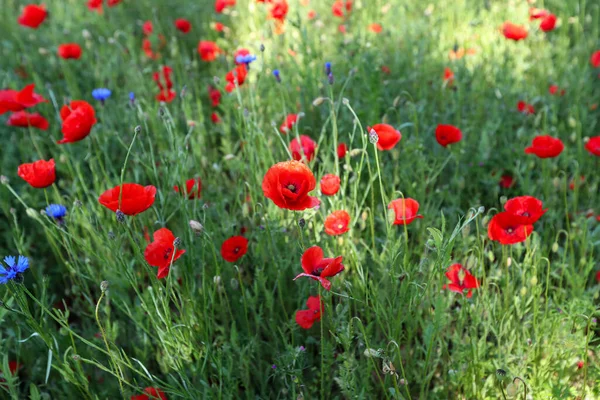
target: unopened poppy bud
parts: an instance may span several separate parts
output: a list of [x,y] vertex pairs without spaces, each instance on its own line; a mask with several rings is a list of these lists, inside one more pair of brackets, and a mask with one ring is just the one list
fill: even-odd
[[116,218],[119,223],[123,223],[125,220],[125,215],[122,211],[118,209],[116,212]]
[[30,208],[27,208],[26,210],[26,214],[30,217],[32,218],[36,218],[37,217],[37,213],[34,209]]
[[538,281],[537,276],[536,278],[535,276],[531,278],[530,282],[532,286],[533,286],[537,285]]
[[506,196],[501,196],[500,199],[500,203],[504,205],[508,200]]
[[370,129],[372,130],[369,133],[369,139],[370,143],[375,144],[378,142],[379,138],[375,130],[374,129]]
[[506,388],[506,392],[507,396],[511,397],[515,397],[518,391],[518,386],[512,383],[509,383]]
[[9,183],[9,179],[6,176],[2,175],[0,177],[0,183],[4,185],[7,185]]
[[237,290],[239,287],[239,281],[233,278],[230,281],[230,285],[233,290]]
[[510,267],[512,264],[512,259],[511,257],[507,257],[506,263],[507,267]]
[[497,369],[496,371],[496,375],[501,381],[506,375],[506,371],[502,369]]
[[178,247],[181,245],[181,239],[178,237],[176,237],[173,243],[173,246]]
[[403,378],[399,380],[399,384],[402,386],[406,385],[406,383],[405,378],[404,380]]
[[203,232],[204,228],[202,224],[199,222],[195,220],[190,220],[189,223],[189,225],[192,230],[195,234],[199,234]]
[[348,105],[349,104],[349,100],[346,98],[344,98],[343,97],[342,102],[344,105]]
[[485,211],[485,207],[483,206],[481,206],[479,207],[477,212],[480,214],[483,214]]
[[259,49],[262,53],[263,52],[265,51],[265,47],[264,44],[261,43]]
[[141,133],[142,127],[139,125],[134,128],[134,132],[137,134]]
[[305,219],[303,218],[301,218],[298,222],[298,224],[300,228],[304,228],[306,223]]
[[325,99],[322,97],[318,97],[314,99],[312,103],[313,105],[313,106],[317,107],[321,105],[324,101]]
[[79,361],[81,357],[79,355],[75,354],[72,356],[72,359],[75,361]]
[[107,281],[102,281],[100,286],[101,290],[103,293],[107,291],[109,287],[109,282]]
[[217,286],[220,285],[221,281],[221,277],[218,275],[216,276],[214,276],[213,281]]
[[555,242],[552,246],[552,252],[554,253],[558,252],[559,248],[559,247],[558,243]]

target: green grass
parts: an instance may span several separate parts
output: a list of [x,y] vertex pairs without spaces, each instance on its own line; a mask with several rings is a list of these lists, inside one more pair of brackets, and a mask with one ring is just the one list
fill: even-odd
[[[147,385],[161,388],[170,399],[272,398],[491,399],[523,398],[540,399],[600,398],[598,299],[600,288],[594,277],[600,266],[600,223],[586,213],[600,214],[599,160],[584,150],[585,139],[599,133],[600,79],[588,60],[600,46],[600,5],[592,1],[559,0],[538,2],[561,18],[556,31],[543,33],[529,20],[526,1],[432,1],[429,14],[427,1],[355,1],[345,36],[337,31],[341,21],[331,16],[331,1],[313,0],[307,8],[291,0],[284,35],[274,35],[267,5],[241,0],[229,14],[215,15],[212,1],[173,1],[127,0],[100,16],[88,10],[83,0],[47,0],[50,16],[38,30],[26,29],[15,22],[24,0],[5,0],[0,10],[0,86],[19,89],[31,82],[50,102],[34,108],[51,121],[49,131],[6,127],[1,115],[0,171],[10,182],[0,186],[0,256],[26,254],[31,265],[22,284],[0,285],[0,370],[7,371],[9,360],[21,363],[19,373],[0,386],[0,398],[114,399],[139,394]],[[290,158],[283,143],[302,133],[318,142],[316,159],[309,164],[316,177],[339,171],[343,189],[334,197],[322,196],[319,210],[283,211],[262,195],[261,182],[270,165]],[[487,223],[508,197],[535,195],[549,209],[525,243],[505,247],[487,239]],[[102,192],[119,184],[123,167],[125,181],[158,187],[154,207],[121,223],[96,200]],[[144,227],[152,233],[163,226],[172,230],[186,252],[162,281],[144,259]],[[98,123],[83,142],[61,145],[59,109],[69,99],[85,99],[96,108]],[[304,249],[319,244],[327,256],[343,256],[346,270],[332,279],[332,292],[324,292],[313,280],[295,280]],[[245,46],[257,57],[242,88],[224,97],[217,111],[223,122],[213,125],[207,87],[212,84],[223,90],[225,74],[233,67],[232,52]],[[18,164],[53,157],[57,164],[57,183],[46,189],[33,189],[16,175]],[[447,266],[463,263],[482,283],[471,299],[443,289]],[[402,196],[418,200],[424,217],[405,228],[388,224],[386,204]],[[402,131],[403,138],[392,151],[378,152],[368,139],[366,127],[385,121]],[[566,149],[558,158],[541,160],[523,151],[539,133],[562,138]],[[309,297],[321,293],[326,304],[322,319],[309,330],[300,329],[293,318]],[[142,21],[150,20],[167,41],[159,60],[148,60],[141,51]],[[222,242],[245,227],[249,252],[235,264],[224,262],[219,252]],[[160,106],[152,76],[163,64],[172,67],[177,99]],[[351,231],[337,238],[324,234],[324,217],[340,208],[351,214]],[[445,149],[435,142],[436,124],[454,124],[462,129],[464,140]],[[529,38],[519,43],[505,40],[498,28],[505,20],[530,26]],[[203,180],[202,199],[186,200],[171,188],[196,176]],[[211,64],[201,61],[195,48],[200,40],[214,40],[226,53]],[[62,203],[70,209],[63,228],[39,212],[49,203]],[[85,50],[80,61],[58,59],[57,44],[77,41]],[[278,137],[278,125],[292,112],[305,113],[291,135]],[[451,62],[447,53],[455,46],[476,49],[476,54]],[[114,90],[104,107],[90,96],[96,86]],[[194,26],[187,36],[175,31],[172,20],[186,16]],[[536,115],[525,116],[515,110],[519,99],[535,104]],[[335,142],[345,142],[352,151],[335,165]],[[497,184],[503,172],[515,176],[515,186],[504,190]],[[445,66],[455,71],[455,82],[450,88],[441,81]],[[328,84],[322,64],[332,61],[335,83]],[[567,90],[563,98],[549,95],[548,86],[554,83]],[[209,28],[212,21],[221,21],[231,29],[222,35]],[[198,220],[205,228],[200,235],[190,230],[189,220]],[[377,36],[367,29],[371,22],[381,22],[384,31]],[[583,174],[585,182],[570,191],[569,183]],[[280,69],[282,84],[276,83],[271,70]],[[128,92],[136,94],[136,106],[129,106]],[[307,20],[308,9],[317,10],[317,19]]]

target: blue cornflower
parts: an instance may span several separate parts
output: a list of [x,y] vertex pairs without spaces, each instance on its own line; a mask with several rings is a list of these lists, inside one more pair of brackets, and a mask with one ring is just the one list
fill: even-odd
[[97,100],[101,101],[102,103],[111,96],[111,90],[106,88],[97,88],[92,91],[92,96]]
[[235,58],[236,62],[240,64],[244,64],[247,66],[252,62],[256,60],[258,58],[254,55],[248,54],[246,55],[240,55]]
[[66,214],[67,210],[65,206],[58,204],[49,204],[51,205],[47,206],[45,210],[47,215],[51,217],[59,220],[63,218]]
[[276,70],[273,70],[273,74],[277,82],[279,83],[281,82],[280,71],[278,69],[274,69]]
[[4,258],[4,262],[8,267],[6,270],[0,262],[0,284],[5,284],[11,280],[18,280],[22,277],[19,275],[29,268],[29,262],[28,258],[20,255],[18,257],[18,261],[16,261],[14,256],[8,256]]
[[332,71],[331,70],[331,62],[326,62],[325,65],[325,71],[327,76],[329,76],[330,75]]

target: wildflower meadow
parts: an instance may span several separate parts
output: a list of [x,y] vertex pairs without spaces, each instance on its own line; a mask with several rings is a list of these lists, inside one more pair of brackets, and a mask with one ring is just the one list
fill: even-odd
[[0,12],[0,399],[406,399],[600,399],[600,2],[587,0],[47,0],[2,0]]

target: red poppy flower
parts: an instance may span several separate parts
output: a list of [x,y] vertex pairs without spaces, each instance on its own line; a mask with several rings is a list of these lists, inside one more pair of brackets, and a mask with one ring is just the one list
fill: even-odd
[[223,258],[228,262],[234,263],[235,262],[247,253],[248,245],[248,239],[242,236],[234,236],[224,241],[221,247],[221,254]]
[[295,319],[298,325],[304,329],[310,329],[314,323],[321,320],[321,315],[324,310],[324,304],[319,296],[310,296],[306,302],[307,310],[300,310],[296,312]]
[[590,60],[591,65],[595,68],[599,68],[600,66],[600,50],[597,50],[591,55]]
[[[188,197],[188,199],[193,199],[200,198],[201,194],[202,187],[202,183],[200,178],[187,179],[186,184],[185,193]],[[175,192],[179,193],[181,189],[176,184],[174,187]]]
[[160,93],[156,95],[156,100],[163,102],[171,102],[176,96],[175,90],[172,90],[173,84],[171,79],[172,67],[164,66],[162,70],[162,75],[164,79],[164,86],[161,82],[161,77],[159,72],[155,72],[153,75],[153,79],[156,83],[160,91]]
[[247,71],[246,66],[242,64],[237,66],[231,71],[226,74],[225,80],[228,82],[225,89],[230,94],[236,87],[237,82],[237,86],[241,86],[245,80],[247,75]]
[[350,217],[347,211],[341,210],[337,210],[328,215],[324,222],[325,229],[325,233],[329,235],[334,236],[341,235],[349,231]]
[[144,35],[147,36],[151,35],[153,32],[153,23],[149,20],[148,20],[144,22],[142,26],[142,30]]
[[123,191],[121,196],[121,184],[113,188],[105,191],[98,199],[99,203],[114,212],[119,210],[126,215],[132,216],[143,212],[152,206],[154,202],[157,189],[153,185],[144,186],[133,183],[122,183]]
[[335,17],[344,18],[345,16],[346,15],[350,13],[352,9],[352,1],[350,0],[345,1],[341,0],[336,0],[332,6],[332,13]]
[[[600,271],[599,271],[597,272],[596,273],[596,282],[600,283]],[[600,218],[597,220],[600,221]]]
[[546,17],[549,13],[547,10],[534,8],[530,8],[529,10],[530,20],[539,19]]
[[213,112],[211,115],[211,120],[213,124],[217,124],[221,122],[221,120],[219,116],[216,112]]
[[102,10],[103,0],[88,0],[87,5],[88,9],[91,11],[95,11],[99,14],[102,14]]
[[415,219],[424,217],[422,215],[418,215],[419,203],[415,200],[411,198],[401,198],[392,201],[388,206],[388,209],[393,209],[395,216],[393,223],[395,225],[408,225],[412,223]]
[[503,245],[507,245],[519,243],[526,240],[533,230],[533,225],[525,225],[521,223],[522,218],[506,211],[497,214],[491,219],[488,225],[488,236],[490,240],[498,241]]
[[176,249],[174,242],[176,238],[170,230],[166,228],[162,228],[153,233],[153,242],[149,243],[144,252],[144,257],[148,264],[154,267],[158,267],[157,279],[162,279],[168,276],[170,270],[170,266],[185,253],[185,250]]
[[309,10],[307,14],[307,18],[310,20],[314,19],[316,16],[316,12],[313,10]]
[[215,11],[218,13],[222,13],[224,9],[228,7],[232,7],[236,5],[236,0],[216,0],[215,3]]
[[502,175],[499,183],[502,188],[511,188],[514,183],[514,178],[510,175]]
[[528,35],[527,29],[523,26],[517,25],[507,21],[503,24],[502,28],[503,34],[506,38],[512,40],[517,41],[525,39]]
[[[9,373],[14,376],[16,375],[21,366],[20,364],[19,364],[15,361],[9,361],[8,363]],[[7,381],[3,377],[2,379],[3,373],[1,369],[0,372],[0,387],[5,388],[6,388],[6,385],[1,384]]]
[[534,154],[540,158],[551,158],[556,157],[563,151],[564,147],[563,143],[560,139],[556,138],[546,135],[536,136],[533,140],[531,146],[526,148],[525,151],[526,154]]
[[522,113],[526,115],[533,114],[535,113],[535,109],[534,109],[533,105],[527,103],[523,101],[519,101],[517,104],[517,110]]
[[391,150],[400,141],[402,137],[401,132],[397,130],[392,126],[388,124],[377,124],[372,127],[367,127],[367,131],[370,133],[373,129],[378,136],[377,147],[380,151]]
[[49,160],[50,161],[40,160],[30,163],[21,164],[18,168],[18,176],[22,178],[34,188],[45,188],[53,184],[56,179],[56,171],[54,158]]
[[192,26],[190,22],[186,19],[182,18],[180,18],[175,20],[174,24],[176,28],[177,29],[183,33],[187,34],[191,30]]
[[462,140],[462,133],[460,129],[455,126],[451,125],[443,125],[441,124],[437,126],[435,133],[437,142],[442,146],[446,147],[450,144],[456,143]]
[[146,387],[143,394],[131,396],[129,400],[167,400],[165,393],[161,390],[157,388],[151,387]]
[[378,34],[382,32],[382,27],[380,24],[376,23],[373,23],[369,25],[369,30],[374,33]]
[[47,102],[42,95],[34,93],[35,84],[29,84],[20,91],[10,89],[0,90],[0,115],[10,111],[14,112],[21,111],[27,108],[32,107],[42,102]]
[[288,114],[285,119],[285,121],[281,124],[280,129],[280,130],[283,134],[287,134],[289,132],[287,131],[292,131],[293,126],[295,125],[298,119],[298,115],[296,114]]
[[325,278],[333,277],[344,270],[344,266],[342,263],[343,257],[339,256],[335,258],[324,258],[323,250],[318,246],[313,246],[306,250],[302,256],[301,261],[304,272],[298,275],[293,279],[295,280],[301,277],[307,277],[319,281],[323,288],[329,291],[331,287],[331,282]]
[[213,86],[209,86],[208,89],[209,97],[211,101],[212,106],[214,107],[218,107],[220,103],[221,96],[221,92],[217,89],[212,87]]
[[556,25],[557,19],[556,15],[552,14],[550,14],[542,18],[542,20],[540,24],[540,29],[545,32],[553,31]]
[[451,291],[463,294],[467,290],[466,298],[472,298],[472,289],[475,289],[479,287],[479,283],[475,277],[459,263],[450,266],[445,274],[451,283],[443,285],[442,289],[448,289]]
[[446,67],[444,70],[443,80],[445,84],[449,85],[453,85],[452,84],[454,81],[455,76],[453,72],[450,68]]
[[268,170],[264,177],[262,184],[262,189],[265,196],[273,201],[275,205],[281,208],[299,211],[318,206],[320,204],[320,200],[307,194],[316,188],[316,181],[314,176],[310,169],[302,162],[292,160],[275,164]]
[[286,0],[271,0],[272,6],[270,10],[270,17],[275,20],[279,21],[280,23],[284,23],[289,8],[288,4]]
[[58,54],[60,58],[67,59],[78,59],[81,57],[82,51],[81,47],[76,43],[68,43],[66,44],[62,44],[58,46]]
[[520,196],[508,200],[504,205],[504,210],[512,214],[521,218],[520,222],[525,225],[532,225],[540,219],[542,215],[546,213],[548,209],[543,209],[542,205],[543,205],[542,201],[532,196]]
[[339,32],[344,34],[347,33],[347,28],[345,24],[341,24],[338,26],[338,30]]
[[215,42],[211,41],[200,41],[198,45],[197,50],[199,54],[201,59],[204,61],[210,62],[214,61],[217,57],[219,53],[222,53],[222,51]]
[[213,29],[218,32],[223,32],[225,29],[225,25],[219,22],[215,22],[213,26]]
[[343,159],[348,151],[347,145],[344,143],[340,143],[337,148],[337,154],[339,159]]
[[23,10],[17,21],[20,25],[35,29],[36,29],[43,23],[49,13],[46,10],[44,5],[39,5],[41,6],[31,4],[33,5],[26,5]]
[[565,94],[565,90],[564,89],[560,90],[559,86],[555,85],[550,85],[549,88],[549,93],[552,95],[558,95],[562,96]]
[[329,196],[333,196],[339,191],[340,187],[340,179],[337,175],[333,174],[327,174],[322,177],[320,183],[320,187],[322,194]]
[[585,149],[590,153],[593,155],[598,156],[600,157],[600,136],[597,136],[590,138],[586,144],[585,145]]
[[63,135],[63,139],[57,141],[58,144],[73,143],[81,140],[88,136],[93,126],[97,122],[94,109],[90,104],[82,100],[76,100],[71,102],[69,106],[64,105],[60,111],[60,115],[63,122],[61,131]]
[[293,158],[298,161],[302,160],[304,155],[309,163],[314,157],[314,153],[316,149],[317,145],[311,138],[305,135],[300,135],[300,142],[297,137],[291,141],[289,146]]
[[476,50],[473,48],[469,48],[465,50],[464,48],[455,48],[450,50],[448,56],[450,60],[458,60],[462,58],[466,55],[472,55],[476,54]]
[[49,122],[42,116],[38,113],[28,113],[25,111],[20,111],[11,114],[7,122],[7,126],[20,127],[32,127],[37,128],[43,130],[47,130],[49,127]]
[[154,52],[152,48],[152,42],[148,39],[143,39],[142,44],[142,49],[146,56],[150,59],[156,60],[156,59],[160,58],[160,54],[158,52]]

